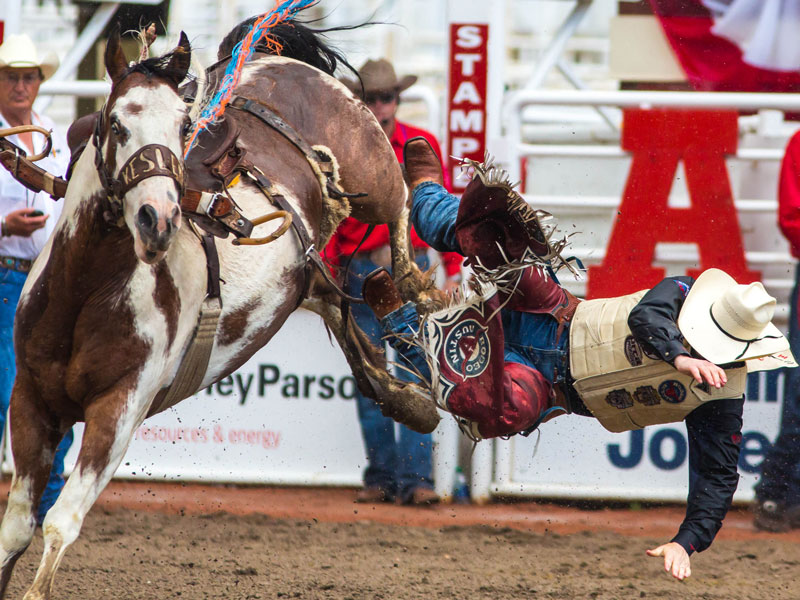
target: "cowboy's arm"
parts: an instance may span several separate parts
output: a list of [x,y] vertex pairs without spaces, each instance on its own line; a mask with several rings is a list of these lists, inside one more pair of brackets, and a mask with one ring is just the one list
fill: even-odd
[[691,376],[699,383],[705,382],[718,388],[722,387],[726,382],[724,370],[709,361],[692,357],[682,342],[682,335],[677,325],[677,320],[686,296],[694,281],[691,277],[681,276],[664,279],[647,293],[632,311],[629,317],[628,324],[636,340],[647,350],[655,353],[663,360],[673,365],[678,371]]
[[690,481],[686,515],[673,541],[679,544],[690,554],[695,551],[702,551],[709,547],[720,528],[730,506],[739,478],[737,467],[740,447],[744,398],[712,401],[700,406],[686,417],[689,451]]
[[689,356],[689,352],[683,344],[681,333],[677,325],[678,316],[691,286],[695,282],[692,278],[684,276],[665,278],[645,294],[641,301],[636,305],[629,315],[628,324],[636,341],[648,351],[656,353],[662,360],[672,364],[676,357],[682,355]]
[[778,221],[782,232],[789,242],[794,256],[800,256],[800,131],[791,138],[787,146],[781,166],[778,195]]

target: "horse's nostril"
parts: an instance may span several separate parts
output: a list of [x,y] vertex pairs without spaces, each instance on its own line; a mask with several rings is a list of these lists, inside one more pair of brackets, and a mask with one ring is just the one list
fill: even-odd
[[166,231],[171,234],[178,228],[180,221],[180,210],[177,206],[173,208],[171,218],[167,220],[166,225]]
[[158,219],[158,215],[154,207],[148,204],[144,204],[139,210],[137,216],[137,224],[141,230],[150,232],[155,231]]

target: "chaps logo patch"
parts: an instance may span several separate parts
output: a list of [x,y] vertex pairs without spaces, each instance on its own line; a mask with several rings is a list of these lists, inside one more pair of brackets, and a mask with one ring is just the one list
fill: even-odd
[[479,376],[487,368],[490,356],[490,347],[487,334],[477,321],[469,319],[455,325],[448,333],[444,343],[444,356],[449,368],[466,378]]
[[683,384],[676,380],[668,380],[660,383],[658,390],[659,395],[666,401],[670,403],[677,404],[683,402],[686,397],[686,390]]

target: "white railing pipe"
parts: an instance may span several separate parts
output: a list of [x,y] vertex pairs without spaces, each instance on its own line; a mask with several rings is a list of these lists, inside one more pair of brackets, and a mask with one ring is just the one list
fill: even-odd
[[[615,159],[630,158],[631,154],[617,145],[582,145],[560,144],[534,144],[518,143],[516,147],[518,155],[532,157],[563,158],[600,158]],[[742,160],[758,160],[779,161],[783,158],[784,148],[739,148],[736,154],[730,157]]]
[[79,97],[104,97],[109,94],[111,88],[110,84],[104,81],[89,80],[57,81],[49,80],[42,83],[39,95],[69,95]]

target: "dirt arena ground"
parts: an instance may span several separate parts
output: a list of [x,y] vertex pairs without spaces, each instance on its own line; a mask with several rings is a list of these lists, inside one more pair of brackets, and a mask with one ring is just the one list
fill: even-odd
[[[354,489],[318,489],[246,488],[113,482],[89,514],[80,539],[68,550],[56,579],[56,599],[130,598],[143,599],[383,599],[609,599],[653,598],[748,599],[800,599],[800,531],[778,535],[753,531],[746,509],[734,509],[713,547],[693,559],[694,576],[681,584],[664,573],[661,560],[645,557],[644,550],[668,539],[683,516],[680,506],[632,510],[582,510],[534,502],[497,503],[487,506],[445,505],[429,508],[353,504]],[[20,561],[10,584],[8,598],[21,598],[33,576],[42,551],[40,534]],[[0,486],[0,497],[6,497],[8,483]]]

